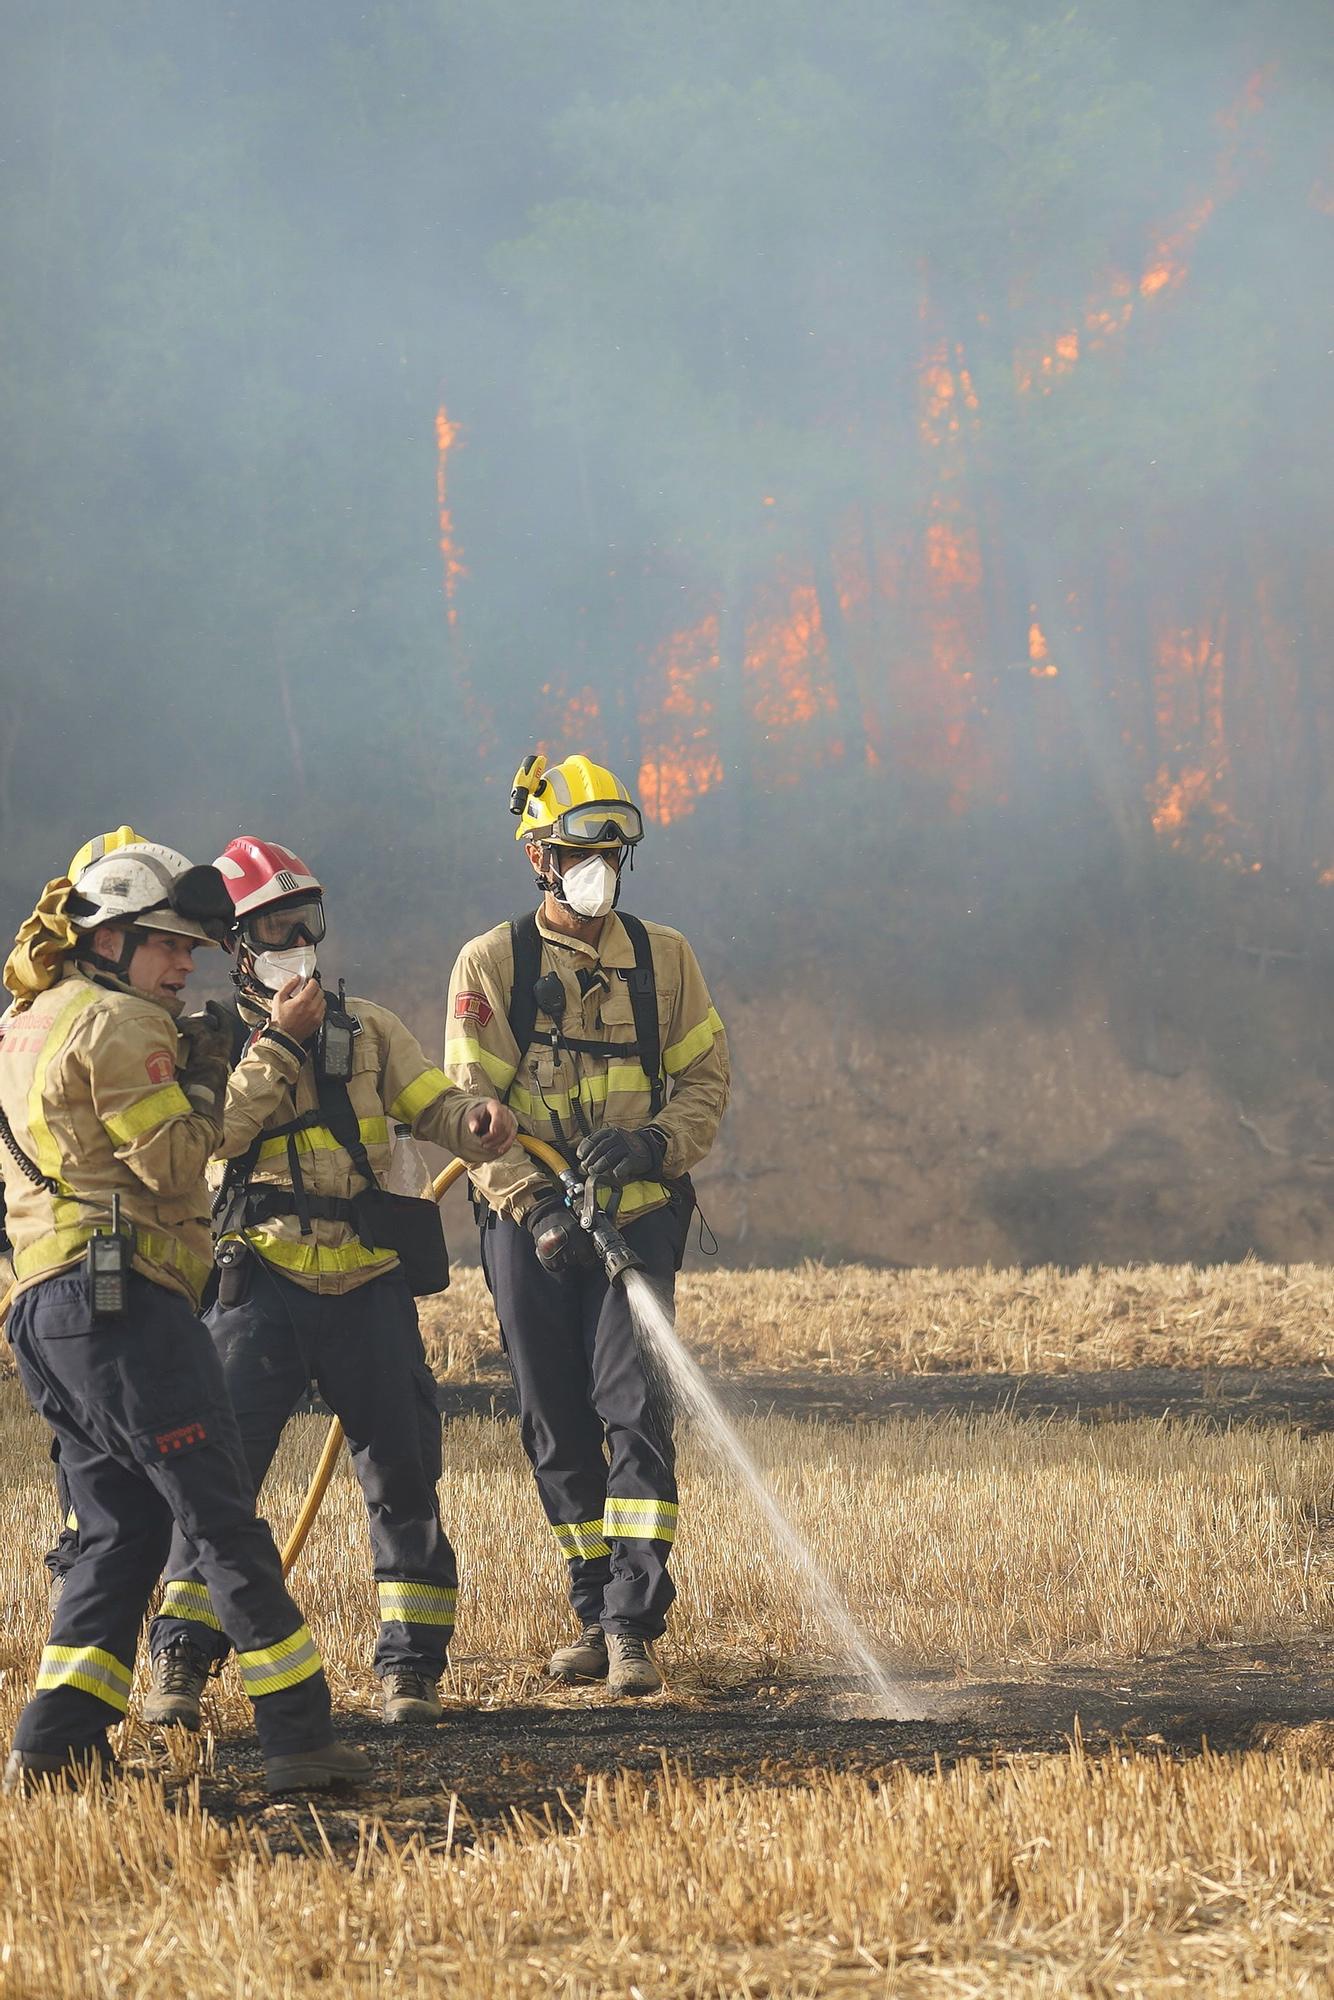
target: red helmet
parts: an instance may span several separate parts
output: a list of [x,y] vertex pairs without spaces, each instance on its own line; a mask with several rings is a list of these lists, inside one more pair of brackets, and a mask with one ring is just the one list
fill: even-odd
[[[274,842],[243,836],[232,840],[214,863],[226,883],[242,933],[252,933],[254,919],[265,910],[277,905],[286,905],[294,920],[309,912],[304,929],[311,942],[318,942],[324,931],[321,884],[310,869],[292,850]],[[254,940],[275,949],[283,944],[275,928],[273,935]]]

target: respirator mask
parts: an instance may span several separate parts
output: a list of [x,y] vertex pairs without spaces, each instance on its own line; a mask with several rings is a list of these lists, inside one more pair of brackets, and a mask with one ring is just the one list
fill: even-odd
[[574,914],[587,919],[595,919],[606,915],[613,909],[619,893],[620,879],[618,868],[603,853],[596,853],[567,868],[559,879],[558,894]]
[[294,977],[306,980],[314,976],[317,963],[317,954],[315,946],[307,944],[287,950],[263,952],[253,956],[252,969],[255,980],[267,990],[276,993],[288,981]]

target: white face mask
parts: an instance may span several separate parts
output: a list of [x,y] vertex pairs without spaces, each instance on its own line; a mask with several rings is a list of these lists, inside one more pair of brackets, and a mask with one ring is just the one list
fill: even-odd
[[307,944],[286,950],[260,953],[253,960],[253,970],[255,979],[270,992],[276,992],[292,977],[308,979],[315,975],[317,955],[315,947]]
[[617,891],[618,873],[602,854],[596,854],[566,869],[562,877],[565,900],[577,915],[588,918],[602,917],[612,910]]

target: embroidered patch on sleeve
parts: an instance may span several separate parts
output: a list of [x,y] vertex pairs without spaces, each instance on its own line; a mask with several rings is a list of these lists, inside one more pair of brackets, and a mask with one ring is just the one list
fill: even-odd
[[483,995],[478,993],[464,991],[458,993],[455,998],[454,1013],[456,1020],[474,1020],[479,1027],[485,1027],[493,1017],[494,1009]]
[[152,1052],[145,1060],[145,1069],[149,1081],[156,1085],[165,1085],[175,1077],[175,1062],[171,1053],[164,1049]]

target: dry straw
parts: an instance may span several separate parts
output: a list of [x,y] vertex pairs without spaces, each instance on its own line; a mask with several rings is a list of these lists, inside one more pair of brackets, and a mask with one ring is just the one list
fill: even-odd
[[[802,1369],[833,1373],[977,1371],[1054,1372],[1137,1367],[1318,1366],[1334,1360],[1334,1269],[1312,1265],[1285,1268],[1248,1262],[1225,1267],[1157,1266],[1116,1268],[884,1272],[854,1265],[830,1267],[809,1263],[791,1271],[688,1271],[679,1283],[680,1327],[697,1358],[723,1375]],[[490,1302],[478,1272],[461,1271],[451,1291],[425,1308],[424,1325],[437,1374],[458,1379],[497,1374],[502,1368]]]

